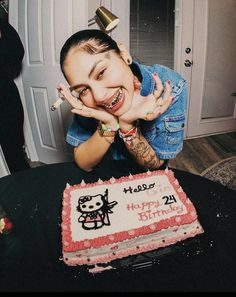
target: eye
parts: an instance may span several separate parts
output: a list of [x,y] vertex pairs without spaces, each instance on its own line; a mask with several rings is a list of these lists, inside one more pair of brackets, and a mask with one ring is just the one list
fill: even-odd
[[86,95],[88,88],[87,86],[86,88],[84,88],[78,91],[76,90],[72,90],[71,92],[72,96],[78,99],[79,99],[85,95]]
[[86,205],[83,205],[80,207],[85,208],[86,208]]
[[87,91],[88,91],[88,87],[86,87],[84,88],[78,92],[78,98],[80,98],[86,95]]
[[102,69],[104,70],[100,71],[97,77],[97,79],[101,79],[106,69]]
[[99,202],[97,202],[96,205],[99,206],[102,204]]

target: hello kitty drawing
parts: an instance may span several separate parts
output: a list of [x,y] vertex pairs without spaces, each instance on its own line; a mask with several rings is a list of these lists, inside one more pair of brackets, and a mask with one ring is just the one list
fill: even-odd
[[79,197],[77,209],[77,211],[81,213],[81,215],[78,219],[78,222],[82,224],[82,228],[86,230],[93,230],[101,228],[105,225],[110,225],[109,215],[107,215],[114,212],[110,210],[118,203],[116,201],[110,202],[108,202],[108,189],[106,189],[104,195],[100,194],[94,195],[93,196],[89,195]]

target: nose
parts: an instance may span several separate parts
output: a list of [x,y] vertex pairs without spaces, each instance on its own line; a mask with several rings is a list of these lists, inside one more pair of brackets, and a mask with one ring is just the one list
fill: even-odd
[[106,89],[101,85],[97,84],[93,86],[92,89],[94,100],[99,103],[103,103],[101,102],[105,101],[106,97]]

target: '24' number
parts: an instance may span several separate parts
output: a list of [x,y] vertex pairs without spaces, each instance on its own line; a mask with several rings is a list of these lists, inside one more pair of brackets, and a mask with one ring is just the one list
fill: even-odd
[[161,198],[165,200],[164,204],[167,205],[177,202],[175,196],[173,195],[168,195],[170,196],[165,196]]

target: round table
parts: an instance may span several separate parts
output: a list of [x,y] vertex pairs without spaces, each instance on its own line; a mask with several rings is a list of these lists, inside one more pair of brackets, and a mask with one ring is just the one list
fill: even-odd
[[181,186],[195,206],[201,223],[205,231],[204,235],[203,246],[198,247],[194,255],[190,254],[179,255],[174,248],[161,262],[141,269],[121,269],[109,271],[94,275],[86,273],[85,269],[79,266],[73,267],[66,266],[62,259],[61,226],[62,195],[67,183],[72,185],[80,183],[83,179],[86,183],[99,181],[97,179],[107,180],[113,177],[117,178],[123,175],[135,174],[144,171],[132,163],[116,161],[102,164],[92,172],[88,173],[81,170],[72,162],[47,165],[23,171],[0,179],[0,203],[8,214],[14,226],[12,233],[0,237],[0,291],[79,291],[83,292],[94,291],[186,291],[235,291],[236,287],[236,192],[202,177],[179,170],[172,169]]

